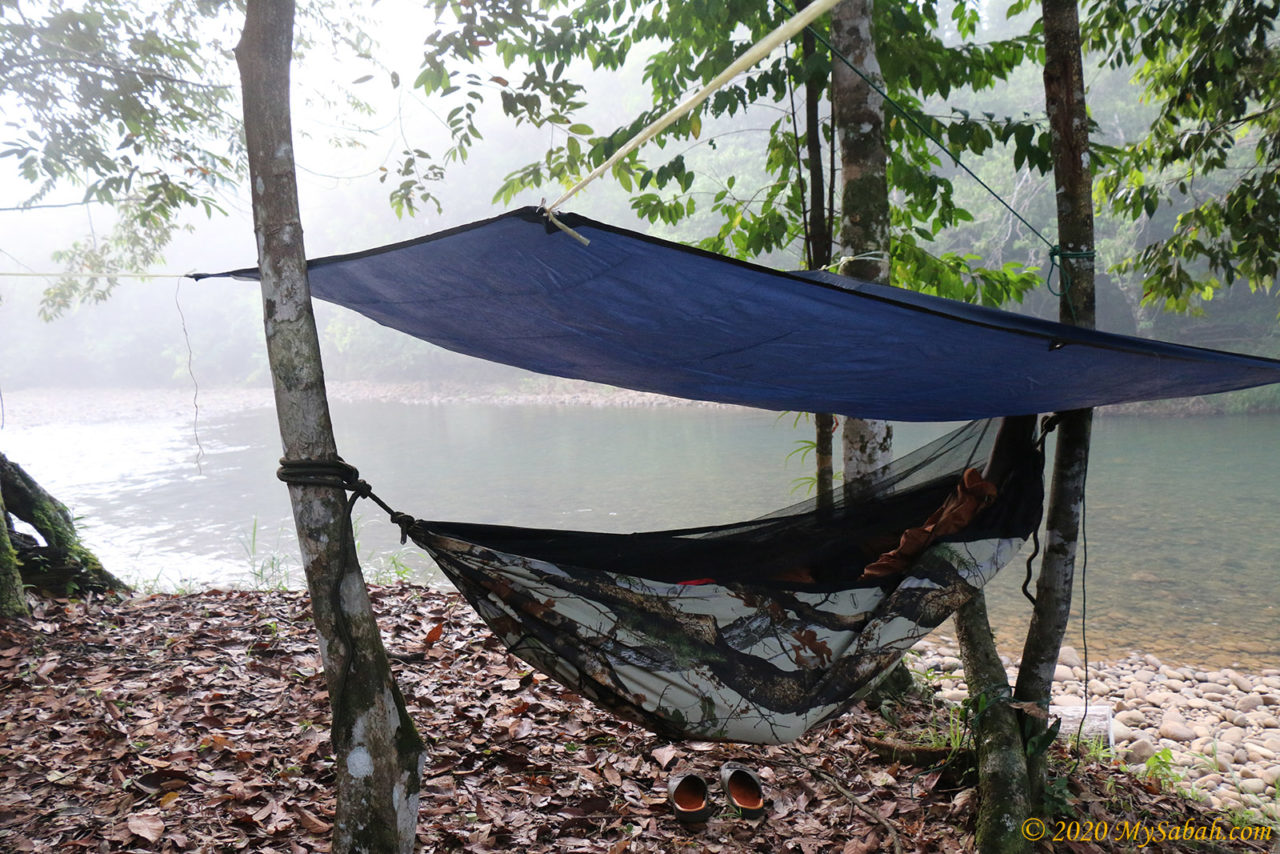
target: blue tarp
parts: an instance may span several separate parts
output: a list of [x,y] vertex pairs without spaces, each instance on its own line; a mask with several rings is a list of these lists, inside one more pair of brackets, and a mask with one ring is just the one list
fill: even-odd
[[[1280,382],[1280,362],[1082,329],[827,274],[778,272],[567,214],[559,218],[591,241],[587,247],[554,228],[532,207],[492,219],[379,249],[311,261],[309,274],[313,296],[348,307],[392,328],[458,352],[543,373],[688,398],[779,410],[823,412],[892,420],[943,421],[1059,411],[1100,405],[1212,393]],[[256,268],[223,275],[257,277]]]

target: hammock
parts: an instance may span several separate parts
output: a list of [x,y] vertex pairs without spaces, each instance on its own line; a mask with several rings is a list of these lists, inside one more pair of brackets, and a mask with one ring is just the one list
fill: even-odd
[[615,534],[419,521],[407,533],[427,551],[511,652],[597,705],[666,737],[762,743],[785,743],[845,710],[916,642],[948,617],[1015,555],[1039,523],[1042,501],[1042,455],[1026,436],[1000,439],[1009,462],[990,485],[975,472],[991,453],[997,430],[992,422],[973,422],[886,466],[862,489],[821,508],[813,500],[758,520],[728,525],[631,534]]

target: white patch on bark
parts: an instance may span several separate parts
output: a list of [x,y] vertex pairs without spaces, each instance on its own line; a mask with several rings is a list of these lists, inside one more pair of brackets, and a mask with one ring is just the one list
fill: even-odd
[[340,602],[343,612],[348,615],[354,615],[360,610],[362,581],[356,573],[352,572],[343,577],[340,587]]
[[392,796],[399,838],[408,841],[411,847],[415,836],[419,798],[417,794],[409,795],[409,788],[412,781],[408,772],[401,776],[393,788]]
[[368,750],[362,746],[353,748],[347,758],[347,771],[350,776],[357,779],[370,776],[373,771],[373,760]]
[[265,189],[265,183],[262,177],[258,176],[255,181],[255,189],[256,193],[260,195],[264,193]]

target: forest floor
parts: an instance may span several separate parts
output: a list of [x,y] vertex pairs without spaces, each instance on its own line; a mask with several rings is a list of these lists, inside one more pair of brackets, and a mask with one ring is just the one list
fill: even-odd
[[[952,742],[964,733],[956,707],[914,700],[888,719],[862,706],[790,745],[763,748],[732,744],[670,743],[597,710],[504,653],[456,594],[406,585],[371,590],[410,712],[429,743],[418,830],[422,851],[625,852],[971,852],[977,796],[971,782],[944,761]],[[334,808],[327,699],[305,593],[210,591],[112,601],[42,601],[30,622],[0,624],[0,852],[326,852]],[[1027,830],[1045,834],[1036,851],[1105,852],[1272,852],[1280,830],[1252,825],[1169,791],[1158,778],[1135,777],[1099,750],[1077,762],[1055,748],[1056,816]],[[665,795],[668,776],[692,770],[713,781],[727,760],[745,761],[758,771],[770,802],[766,818],[749,822],[725,810],[700,827],[685,828],[674,820]],[[913,760],[886,749],[887,742],[915,744]],[[1242,829],[1262,841],[1237,841]]]

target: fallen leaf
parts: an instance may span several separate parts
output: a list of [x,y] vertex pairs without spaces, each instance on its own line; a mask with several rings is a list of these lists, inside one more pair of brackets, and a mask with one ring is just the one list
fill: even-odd
[[139,813],[131,816],[127,820],[127,828],[134,834],[152,842],[158,841],[163,834],[165,827],[164,822],[155,814]]
[[328,834],[332,827],[330,823],[324,821],[304,808],[300,807],[294,807],[293,811],[297,816],[299,821],[303,828],[312,833],[319,835]]
[[651,754],[658,763],[660,768],[665,770],[679,752],[675,746],[671,745],[665,745],[651,750]]

